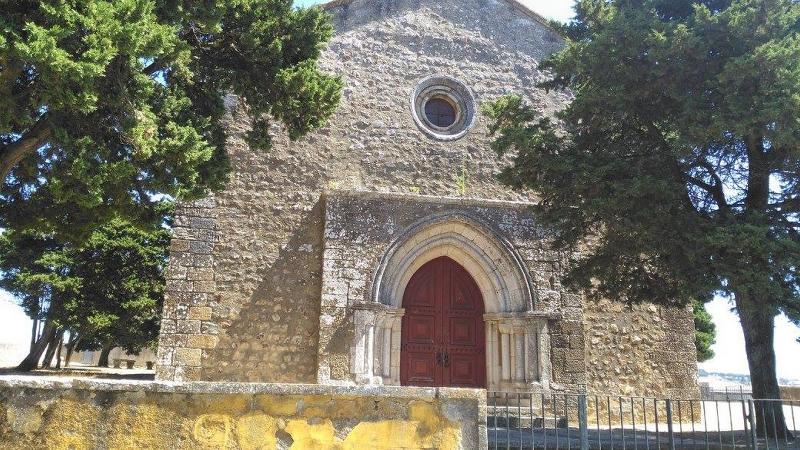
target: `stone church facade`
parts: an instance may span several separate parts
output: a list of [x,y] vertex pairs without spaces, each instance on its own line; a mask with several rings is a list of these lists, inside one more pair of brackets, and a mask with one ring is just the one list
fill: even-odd
[[510,191],[494,178],[505,162],[493,154],[481,105],[506,93],[521,93],[545,115],[551,115],[569,101],[568,94],[542,91],[535,86],[548,76],[537,69],[538,63],[564,43],[542,18],[512,0],[337,0],[326,5],[337,31],[322,56],[322,68],[342,76],[345,86],[340,108],[326,127],[293,143],[276,128],[274,149],[266,153],[250,151],[245,142],[246,123],[234,98],[231,102],[229,154],[234,168],[227,189],[207,199],[178,207],[157,362],[157,379],[168,381],[226,381],[364,385],[460,386],[512,392],[551,391],[693,397],[697,388],[691,311],[642,306],[631,309],[612,302],[589,302],[562,286],[561,279],[572,255],[554,252],[531,210],[536,195]]

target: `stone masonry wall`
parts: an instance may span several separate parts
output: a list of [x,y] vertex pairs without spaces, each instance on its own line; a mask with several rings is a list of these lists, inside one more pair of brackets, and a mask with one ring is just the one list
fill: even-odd
[[372,284],[378,265],[392,243],[413,224],[421,219],[443,214],[468,216],[491,226],[520,253],[531,279],[535,301],[534,310],[549,319],[551,361],[542,362],[552,370],[552,384],[544,387],[582,391],[586,383],[581,297],[564,289],[560,282],[568,256],[550,250],[546,234],[537,224],[531,213],[529,204],[523,203],[362,192],[339,192],[325,196],[326,226],[324,264],[325,280],[322,293],[322,322],[345,324],[328,327],[320,338],[320,371],[328,371],[332,380],[353,381],[349,373],[349,347],[352,341],[351,307],[358,303],[371,302]]
[[[327,189],[353,189],[392,192],[417,192],[433,196],[460,195],[497,199],[525,199],[500,185],[494,177],[502,164],[488,147],[485,118],[479,114],[475,128],[464,138],[454,142],[433,141],[421,132],[412,119],[409,96],[419,80],[437,72],[458,78],[473,90],[479,104],[509,92],[521,91],[546,114],[552,114],[568,97],[533,87],[546,76],[536,69],[539,60],[560,46],[561,38],[505,1],[430,1],[357,2],[333,8],[337,32],[323,54],[322,68],[342,76],[345,84],[342,104],[327,127],[291,144],[284,133],[276,128],[273,149],[264,153],[250,151],[243,138],[247,126],[234,105],[231,110],[229,152],[234,170],[226,190],[216,195],[210,213],[217,237],[210,258],[216,287],[214,293],[196,292],[181,278],[170,278],[168,308],[197,302],[212,309],[205,333],[195,334],[197,322],[182,326],[180,322],[194,319],[174,317],[180,333],[170,333],[172,322],[165,326],[158,377],[167,380],[214,380],[292,382],[316,382],[321,285],[323,218],[320,196]],[[204,346],[185,347],[187,331],[202,337]]]
[[[324,191],[351,190],[521,201],[535,201],[534,195],[510,191],[494,178],[504,164],[490,149],[486,118],[478,111],[475,127],[463,138],[449,143],[432,140],[419,130],[411,117],[410,94],[420,80],[435,73],[456,77],[473,91],[479,108],[488,101],[511,92],[522,94],[545,115],[551,115],[569,101],[569,94],[544,91],[535,87],[548,76],[537,69],[539,61],[562,46],[562,39],[534,17],[506,0],[358,0],[334,2],[330,7],[337,32],[323,53],[321,67],[342,77],[345,85],[341,106],[326,127],[294,143],[277,126],[274,130],[274,149],[263,153],[250,150],[244,140],[247,124],[235,99],[230,99],[229,149],[233,170],[228,188],[211,199],[179,208],[170,265],[157,371],[158,379],[174,381],[209,380],[312,383],[317,381],[320,307],[324,241]],[[602,348],[587,341],[596,333],[598,342],[614,342],[616,333],[605,325],[615,316],[600,307],[580,322],[556,324],[550,333],[563,334],[552,342],[554,367],[571,367],[571,373],[590,372],[581,384],[619,390],[599,369],[619,352],[614,348]],[[671,364],[663,358],[648,363],[662,365],[642,376],[658,376],[651,381],[625,382],[637,389],[664,385]],[[567,355],[579,347],[586,349],[583,363]],[[641,327],[651,322],[647,311],[642,311]],[[665,341],[647,338],[654,348]],[[663,326],[654,325],[656,334],[664,336]],[[587,340],[575,338],[585,327]],[[655,357],[650,349],[636,355]],[[530,273],[542,278],[535,267]],[[689,345],[676,350],[689,352]]]
[[584,303],[584,325],[586,332],[586,364],[589,392],[606,395],[627,395],[666,397],[685,399],[698,398],[697,367],[694,340],[694,320],[691,310],[644,305],[631,307],[618,303],[603,301],[598,303],[588,302]]
[[171,240],[169,265],[166,273],[167,287],[163,308],[156,365],[157,378],[167,380],[195,380],[200,378],[201,363],[204,350],[215,347],[217,343],[218,323],[212,320],[212,306],[216,305],[216,288],[212,252],[217,240],[214,198],[210,198],[178,206]]
[[11,450],[40,448],[57,449],[289,449],[396,449],[401,448],[486,449],[486,396],[477,390],[453,389],[386,388],[381,390],[298,385],[272,385],[221,383],[190,383],[175,385],[147,382],[69,381],[3,377],[0,381],[0,447]]

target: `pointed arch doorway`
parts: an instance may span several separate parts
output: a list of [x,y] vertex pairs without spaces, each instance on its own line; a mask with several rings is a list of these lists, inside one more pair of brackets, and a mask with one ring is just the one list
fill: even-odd
[[403,296],[403,306],[405,313],[402,320],[400,370],[400,381],[402,385],[415,386],[461,387],[486,388],[486,368],[484,318],[484,303],[479,287],[467,270],[450,258],[442,256],[425,263],[409,280]]

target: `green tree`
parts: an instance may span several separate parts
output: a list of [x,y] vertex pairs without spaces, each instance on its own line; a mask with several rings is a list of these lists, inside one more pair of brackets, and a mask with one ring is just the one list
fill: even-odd
[[293,139],[324,123],[339,102],[341,81],[318,70],[317,62],[322,46],[333,33],[328,17],[320,8],[294,9],[291,0],[222,0],[201,2],[186,0],[0,0],[0,165],[0,227],[19,229],[34,227],[41,231],[83,236],[116,215],[138,222],[156,219],[156,202],[163,195],[181,199],[198,198],[223,185],[230,167],[226,153],[225,100],[232,93],[245,102],[252,127],[249,138],[252,149],[268,149],[270,142],[268,131],[271,119],[281,124]]
[[715,354],[712,347],[716,340],[716,328],[711,316],[705,308],[705,303],[696,299],[693,303],[695,334],[695,344],[698,362],[704,362],[713,358]]
[[108,351],[117,346],[133,353],[154,345],[157,338],[164,293],[164,275],[170,238],[168,230],[160,225],[145,230],[120,219],[114,219],[94,232],[79,245],[28,232],[6,232],[0,239],[0,287],[9,290],[22,300],[22,305],[31,317],[44,321],[43,331],[36,339],[28,356],[19,366],[20,371],[35,369],[45,353],[44,364],[48,365],[65,332],[70,334],[68,353],[75,349],[102,349],[101,365],[108,365]]
[[[567,281],[594,297],[616,298],[629,303],[649,302],[682,307],[694,299],[721,293],[734,301],[743,328],[754,396],[758,398],[780,398],[773,346],[775,316],[783,312],[796,322],[800,319],[798,215],[800,208],[800,51],[800,3],[788,0],[583,0],[578,3],[575,23],[565,27],[568,43],[543,65],[554,75],[546,87],[571,90],[575,99],[551,122],[516,97],[503,98],[487,108],[493,118],[494,148],[502,154],[513,154],[514,160],[500,178],[516,188],[534,189],[541,194],[541,218],[554,230],[556,245],[571,249],[590,239],[593,246],[572,268]],[[757,416],[759,429],[787,434],[781,408],[768,408]]]
[[117,218],[90,235],[87,241],[72,257],[72,276],[81,279],[80,289],[73,302],[66,306],[74,345],[79,349],[103,349],[100,365],[108,365],[108,352],[115,347],[120,347],[132,354],[137,353],[146,348],[154,347],[157,341],[164,295],[164,271],[166,267],[170,237],[168,230],[162,227],[151,230],[143,230]]

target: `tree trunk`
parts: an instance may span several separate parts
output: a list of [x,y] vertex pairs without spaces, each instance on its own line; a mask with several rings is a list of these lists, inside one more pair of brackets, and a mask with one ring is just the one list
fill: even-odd
[[66,355],[64,367],[69,367],[69,366],[73,352],[78,342],[79,338],[77,334],[73,332],[68,343],[66,347]]
[[48,319],[45,323],[41,336],[34,344],[26,358],[17,366],[16,370],[25,372],[33,370],[37,368],[42,355],[55,335],[57,330],[56,326]]
[[[753,399],[781,399],[780,390],[777,379],[776,366],[776,359],[774,351],[774,328],[775,310],[770,304],[762,304],[754,300],[754,297],[745,291],[735,293],[737,308],[744,336],[753,394]],[[786,426],[781,402],[762,402],[756,401],[756,429],[759,437],[776,438],[784,439],[792,436]]]
[[30,346],[30,350],[28,351],[33,351],[34,348],[37,341],[39,328],[39,319],[35,318],[32,322],[31,339]]
[[52,361],[56,352],[58,343],[59,343],[63,330],[57,330],[56,334],[52,338],[49,343],[44,358],[42,362],[42,367],[48,369],[52,367]]
[[56,355],[56,363],[55,368],[57,369],[61,369],[61,360],[62,350],[64,342],[63,338],[65,330],[62,330],[59,335],[59,337],[57,345],[58,345]]
[[98,363],[98,367],[109,367],[109,355],[114,346],[110,343],[104,343],[101,352],[100,357]]

